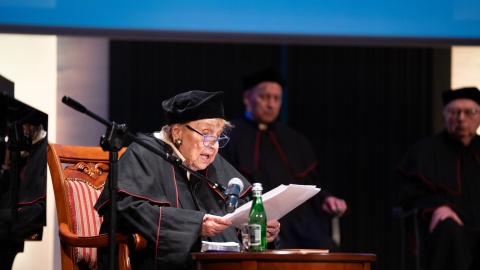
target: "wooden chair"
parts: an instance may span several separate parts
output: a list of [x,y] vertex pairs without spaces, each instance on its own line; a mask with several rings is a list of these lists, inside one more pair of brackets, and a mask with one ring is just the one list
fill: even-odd
[[[97,269],[97,247],[108,247],[108,234],[98,234],[102,220],[93,207],[106,181],[109,169],[109,152],[104,152],[101,147],[63,145],[48,143],[47,160],[52,180],[56,204],[60,241],[62,270]],[[115,237],[118,248],[119,269],[131,269],[129,257],[130,251],[143,250],[146,245],[146,240],[138,234],[129,235],[117,233]],[[119,151],[119,157],[125,150]]]
[[412,208],[406,209],[401,206],[396,206],[392,209],[394,217],[398,218],[400,222],[400,270],[409,269],[421,270],[425,269],[424,254],[424,243],[421,234],[421,230],[419,222],[418,212],[418,208]]

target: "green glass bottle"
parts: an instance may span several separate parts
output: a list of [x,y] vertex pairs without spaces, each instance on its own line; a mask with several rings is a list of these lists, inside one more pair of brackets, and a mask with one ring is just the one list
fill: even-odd
[[248,229],[250,240],[249,247],[248,251],[262,252],[267,250],[266,227],[267,229],[266,223],[267,219],[263,204],[262,197],[262,191],[263,189],[261,183],[254,183],[252,189],[253,195],[253,199],[248,220]]

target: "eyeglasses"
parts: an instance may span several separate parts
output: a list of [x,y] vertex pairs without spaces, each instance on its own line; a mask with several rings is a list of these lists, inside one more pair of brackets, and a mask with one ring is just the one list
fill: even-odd
[[205,135],[194,129],[188,125],[186,125],[187,128],[192,131],[202,136],[203,136],[203,145],[207,147],[213,147],[218,141],[218,147],[221,148],[222,148],[229,142],[230,138],[224,135],[223,136],[219,138],[215,136],[211,135]]
[[473,118],[471,117],[473,117],[479,113],[479,109],[477,108],[472,108],[468,109],[445,109],[445,112],[447,116],[452,117],[458,117],[462,113],[467,117]]

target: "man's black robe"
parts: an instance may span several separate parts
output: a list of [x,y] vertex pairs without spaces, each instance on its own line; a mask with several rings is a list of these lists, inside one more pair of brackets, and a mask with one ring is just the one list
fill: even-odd
[[[204,215],[209,214],[220,216],[225,215],[225,198],[221,192],[212,188],[212,186],[192,175],[188,181],[186,171],[173,165],[157,155],[134,142],[121,157],[118,164],[118,208],[117,232],[137,232],[147,239],[148,245],[144,252],[132,254],[131,261],[135,269],[189,269],[193,267],[187,258],[190,252],[199,252],[201,247],[201,240],[221,242],[230,241],[239,242],[238,233],[236,228],[231,227],[219,234],[207,239],[201,239],[199,235]],[[245,195],[251,188],[250,183],[218,154],[213,163],[200,173],[204,175],[211,181],[220,183],[223,187],[227,186],[230,179],[234,177],[241,178],[245,186],[239,205],[250,199]],[[108,188],[105,188],[95,206],[99,212],[105,219],[102,225],[101,232],[108,232],[108,221],[109,199]],[[163,150],[157,138],[140,134],[139,138],[156,149]],[[102,256],[100,267],[106,256]]]
[[480,190],[480,137],[476,136],[468,147],[455,140],[445,131],[430,138],[419,142],[410,149],[402,160],[398,167],[399,172],[411,182],[406,182],[403,198],[407,204],[418,208],[424,218],[429,218],[433,210],[442,205],[451,205],[467,226],[480,231],[480,198],[479,194]]
[[314,185],[323,189],[320,193],[295,209],[281,219],[281,226],[280,239],[282,248],[320,248],[334,251],[338,248],[331,238],[329,218],[322,211],[321,206],[324,198],[331,194],[323,188],[317,170],[317,160],[312,146],[304,136],[291,128],[279,122],[275,122],[269,125],[266,130],[260,130],[258,124],[251,121],[244,117],[231,120],[235,127],[229,136],[232,138],[225,148],[220,150],[221,155],[246,177],[251,182],[258,182],[262,183],[264,193],[282,184],[286,185],[291,184]]
[[[436,269],[466,269],[459,265],[466,262],[467,266],[472,260],[472,251],[467,246],[472,245],[480,239],[480,137],[476,135],[469,145],[465,146],[450,136],[446,130],[440,133],[416,143],[406,154],[398,166],[398,170],[405,180],[402,191],[402,203],[406,208],[413,207],[417,208],[423,221],[421,224],[426,240],[429,263]],[[457,214],[464,224],[459,235],[454,237],[457,241],[452,241],[451,236],[443,238],[435,232],[431,235],[427,230],[433,211],[443,205],[451,207]],[[446,259],[457,259],[452,267]],[[475,257],[480,255],[478,247]],[[466,238],[462,240],[458,238]]]

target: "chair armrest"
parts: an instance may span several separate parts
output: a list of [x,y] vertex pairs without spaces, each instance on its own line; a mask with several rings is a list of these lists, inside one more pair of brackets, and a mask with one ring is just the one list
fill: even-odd
[[[102,234],[95,236],[79,236],[71,232],[67,224],[61,223],[59,226],[59,236],[61,242],[71,246],[82,247],[101,247],[108,246],[108,234]],[[125,237],[124,242],[126,243],[129,238]],[[117,243],[117,238],[116,241]]]
[[418,213],[418,209],[413,207],[413,208],[406,209],[401,206],[395,206],[397,207],[393,207],[392,212],[395,217],[402,219],[404,219],[411,216],[415,217]]
[[[80,247],[106,247],[109,243],[108,234],[102,234],[95,236],[79,236],[73,233],[69,228],[67,224],[61,223],[59,226],[59,237],[61,242],[71,246]],[[145,249],[147,243],[145,239],[137,233],[129,234],[116,233],[115,238],[115,243],[120,244],[126,244],[131,251],[137,251]]]
[[128,244],[130,250],[133,251],[140,251],[145,249],[147,245],[147,243],[146,239],[139,234],[138,233],[134,233],[129,235],[129,239]]

